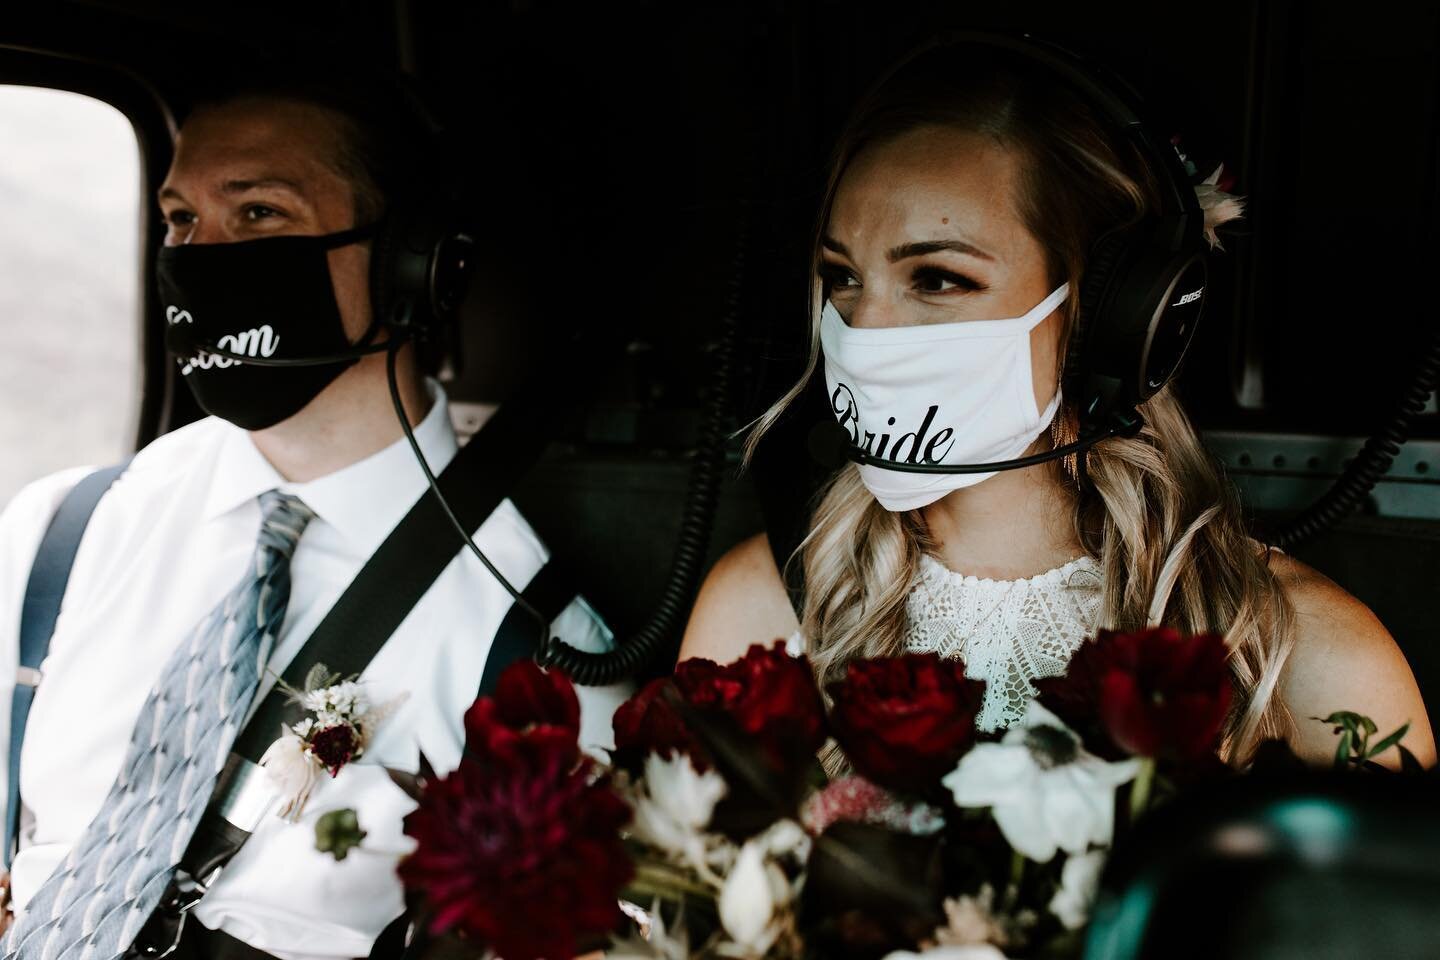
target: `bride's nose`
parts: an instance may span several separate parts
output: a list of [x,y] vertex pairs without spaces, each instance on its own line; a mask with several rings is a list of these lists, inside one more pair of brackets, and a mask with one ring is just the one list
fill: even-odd
[[867,288],[854,302],[846,317],[847,324],[853,328],[880,328],[904,326],[908,324],[901,305],[882,291],[873,291]]

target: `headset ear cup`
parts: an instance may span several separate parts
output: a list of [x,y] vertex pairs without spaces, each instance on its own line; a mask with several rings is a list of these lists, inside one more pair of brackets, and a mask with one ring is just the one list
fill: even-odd
[[1073,398],[1080,413],[1082,434],[1089,425],[1086,415],[1100,398],[1092,395],[1094,391],[1091,374],[1093,370],[1092,346],[1097,328],[1105,322],[1101,314],[1122,264],[1127,243],[1124,233],[1110,233],[1100,238],[1092,248],[1082,275],[1077,317],[1070,336],[1066,357],[1065,392]]

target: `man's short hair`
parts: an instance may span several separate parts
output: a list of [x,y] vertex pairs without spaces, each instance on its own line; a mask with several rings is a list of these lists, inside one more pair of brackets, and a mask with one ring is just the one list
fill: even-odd
[[275,99],[315,105],[331,110],[340,121],[338,152],[328,160],[336,172],[352,184],[357,225],[379,219],[391,200],[418,183],[425,183],[427,166],[436,160],[434,153],[435,136],[417,106],[406,99],[405,91],[398,79],[338,67],[317,65],[271,64],[201,91],[193,101],[192,110],[248,99]]

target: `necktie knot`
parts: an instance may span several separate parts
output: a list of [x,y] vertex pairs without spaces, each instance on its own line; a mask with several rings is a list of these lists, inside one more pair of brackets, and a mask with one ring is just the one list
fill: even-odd
[[297,497],[272,490],[260,495],[262,518],[258,546],[278,552],[288,559],[292,556],[300,537],[310,520],[314,518],[314,512]]

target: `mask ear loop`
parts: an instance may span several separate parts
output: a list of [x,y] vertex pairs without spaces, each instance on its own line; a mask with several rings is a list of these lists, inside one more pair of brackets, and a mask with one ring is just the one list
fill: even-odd
[[[384,216],[365,224],[327,235],[324,247],[327,251],[362,242],[371,241],[378,237],[387,220]],[[394,324],[387,324],[380,314],[379,306],[372,294],[370,298],[372,315],[369,325],[359,340],[352,345],[352,349],[367,350],[373,346],[382,327],[390,330],[392,339],[395,338],[395,331],[402,328]],[[373,259],[378,251],[372,242],[370,253],[372,259],[371,272],[373,273]],[[396,341],[395,346],[403,345],[403,341]],[[381,348],[389,347],[388,343]]]

